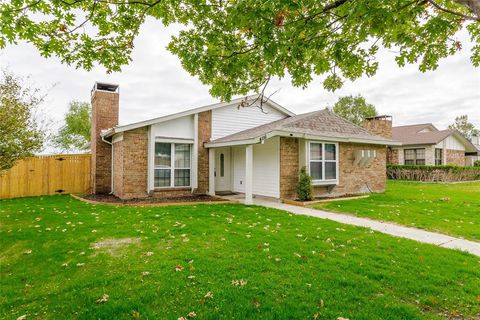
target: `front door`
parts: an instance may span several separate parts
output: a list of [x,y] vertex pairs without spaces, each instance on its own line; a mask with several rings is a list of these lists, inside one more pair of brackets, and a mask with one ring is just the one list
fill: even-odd
[[215,150],[215,158],[216,156],[215,165],[215,191],[231,191],[230,182],[230,148],[219,148]]

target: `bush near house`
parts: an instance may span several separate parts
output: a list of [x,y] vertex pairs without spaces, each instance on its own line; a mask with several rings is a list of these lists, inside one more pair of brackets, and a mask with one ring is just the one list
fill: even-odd
[[313,199],[313,192],[312,177],[307,173],[306,168],[305,166],[301,168],[301,170],[299,180],[297,187],[297,195],[299,200],[304,201],[309,201]]
[[431,166],[429,165],[391,165],[387,165],[387,176],[389,179],[400,180],[411,180],[431,182],[439,181],[444,182],[465,181],[480,180],[480,167],[467,167],[448,165]]
[[480,167],[480,160],[476,160],[473,165],[475,167]]

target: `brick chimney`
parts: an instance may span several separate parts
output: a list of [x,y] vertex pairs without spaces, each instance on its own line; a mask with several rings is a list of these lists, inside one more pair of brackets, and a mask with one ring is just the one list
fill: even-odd
[[370,132],[377,135],[390,139],[392,138],[392,117],[387,115],[380,115],[382,116],[378,116],[367,118],[366,118],[363,124],[363,127]]
[[112,172],[112,149],[111,145],[103,141],[100,135],[101,131],[114,127],[118,124],[119,114],[119,98],[118,85],[96,82],[91,92],[92,117],[91,136],[91,173],[92,193],[107,193],[111,192]]

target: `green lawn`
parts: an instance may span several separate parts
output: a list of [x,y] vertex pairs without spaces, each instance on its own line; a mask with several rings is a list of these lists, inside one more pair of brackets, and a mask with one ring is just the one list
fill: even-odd
[[354,214],[358,216],[387,221],[391,221],[408,226],[425,229],[473,240],[480,241],[480,182],[451,184],[439,183],[425,183],[401,181],[388,181],[386,193],[373,194],[368,198],[317,204],[312,207],[319,209],[324,209]]
[[1,234],[0,251],[1,264],[0,301],[0,319],[13,319],[26,314],[28,319],[179,319],[194,311],[197,319],[335,319],[342,317],[352,319],[477,319],[480,314],[480,258],[468,254],[380,234],[369,230],[305,216],[298,216],[267,208],[232,204],[167,207],[118,207],[89,205],[66,196],[51,196],[0,201]]

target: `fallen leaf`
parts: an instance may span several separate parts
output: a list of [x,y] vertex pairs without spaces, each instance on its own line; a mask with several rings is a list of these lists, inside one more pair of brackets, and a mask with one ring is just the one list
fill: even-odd
[[97,305],[98,304],[102,304],[107,302],[109,298],[109,295],[104,293],[100,298],[96,300]]
[[196,317],[196,313],[192,311],[193,312],[189,312],[187,316],[187,317],[192,318]]
[[209,291],[209,292],[206,293],[204,297],[205,298],[209,299],[213,299],[213,293]]
[[178,264],[175,268],[176,273],[177,272],[180,272],[184,269],[183,266],[179,265]]
[[23,316],[20,316],[16,319],[19,320],[24,320],[28,317],[25,315],[21,315]]

